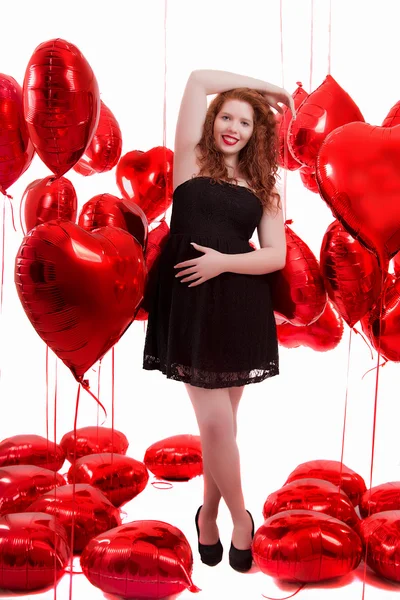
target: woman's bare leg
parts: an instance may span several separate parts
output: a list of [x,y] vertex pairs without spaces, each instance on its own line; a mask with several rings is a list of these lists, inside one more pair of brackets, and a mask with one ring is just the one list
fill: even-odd
[[202,444],[205,485],[205,510],[201,510],[199,518],[199,527],[202,534],[199,542],[206,544],[212,544],[218,541],[218,529],[216,525],[216,519],[221,493],[231,513],[234,526],[232,540],[236,548],[249,548],[251,541],[251,520],[245,509],[241,483],[239,453],[235,438],[237,429],[234,425],[237,409],[241,394],[239,390],[235,393],[231,394],[228,388],[213,389],[209,390],[185,384],[194,408],[199,427]]

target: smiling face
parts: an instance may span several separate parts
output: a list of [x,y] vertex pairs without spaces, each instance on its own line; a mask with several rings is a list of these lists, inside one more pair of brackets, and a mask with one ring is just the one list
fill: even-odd
[[248,103],[244,101],[233,99],[225,101],[215,119],[213,132],[215,141],[217,146],[224,154],[229,155],[237,154],[241,149],[245,147],[253,132],[254,126],[254,112],[252,106]]

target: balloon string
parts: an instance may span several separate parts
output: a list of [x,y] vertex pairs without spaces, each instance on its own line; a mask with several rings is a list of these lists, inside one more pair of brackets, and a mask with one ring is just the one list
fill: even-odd
[[73,479],[72,483],[73,487],[72,496],[72,505],[73,507],[72,512],[71,531],[70,554],[70,579],[69,596],[69,600],[72,600],[72,586],[73,566],[74,540],[75,518],[75,496],[76,474],[76,460],[77,438],[76,429],[77,431],[78,408],[79,410],[80,390],[82,386],[78,385],[75,414],[74,423],[74,459]]
[[[283,0],[280,0],[280,40],[281,62],[281,77],[282,87],[285,88],[284,81],[284,55],[283,32]],[[283,212],[284,218],[286,218],[287,210],[287,169],[283,169]],[[288,146],[286,142],[283,146],[284,158],[284,164],[287,164],[288,158]],[[285,118],[285,114],[281,116],[280,125],[282,127]]]
[[356,334],[360,335],[369,349],[371,354],[371,359],[373,359],[373,355],[372,350],[369,343],[368,342],[364,335],[354,327],[352,327],[352,329]]
[[46,343],[45,374],[46,389],[45,398],[46,407],[45,405],[46,428],[47,451],[47,455],[46,457],[48,463],[49,461],[49,396],[48,392],[49,384],[49,373],[48,369],[49,363],[49,349]]
[[111,424],[111,465],[113,465],[114,445],[114,418],[115,410],[114,412],[115,402],[115,346],[113,346],[112,349],[112,400],[111,419],[112,423]]
[[346,387],[345,396],[345,402],[343,422],[342,438],[341,451],[340,465],[339,482],[339,495],[342,487],[342,481],[343,461],[344,455],[345,437],[347,418],[348,394],[349,384],[350,362],[351,351],[352,333],[352,329],[350,329],[347,362]]
[[[56,453],[56,448],[55,446],[57,438],[57,430],[56,426],[57,414],[57,403],[58,381],[58,362],[56,357],[55,362],[55,375],[54,398],[54,449]],[[56,527],[55,531],[54,552],[54,600],[57,598],[56,594],[57,572],[56,566],[57,554],[57,543],[58,539],[57,532],[57,511],[55,511],[55,517]],[[57,506],[57,473],[55,470],[54,475],[54,505]],[[48,353],[46,353],[47,357],[48,359]]]
[[380,367],[384,367],[387,364],[388,360],[384,360],[381,364],[374,367],[365,372],[363,376],[362,375],[362,379],[364,379],[365,375],[374,370]]
[[16,233],[17,230],[15,226],[14,212],[13,207],[13,206],[10,199],[11,197],[12,196],[7,196],[7,199],[8,197],[11,212],[11,216],[13,228]]
[[[104,413],[105,417],[105,420],[107,419],[107,413],[105,408],[98,398],[91,392],[89,385],[89,381],[87,380],[79,379],[78,381],[83,388],[89,393],[102,409]],[[104,422],[100,425],[103,425],[105,421]]]
[[[370,477],[369,486],[369,496],[371,495],[375,445],[376,427],[377,415],[377,405],[379,385],[380,362],[381,352],[382,321],[384,294],[381,294],[379,304],[379,326],[378,347],[378,351],[376,372],[375,387],[374,400],[373,425],[371,451]],[[363,577],[362,600],[365,600],[366,576],[368,545],[368,539],[365,547],[364,562]],[[382,268],[381,285],[381,289],[383,289],[385,275]],[[368,517],[370,515],[371,506],[369,502],[368,511]]]
[[277,598],[266,596],[263,593],[262,596],[268,600],[288,600],[298,594],[306,585],[306,583],[304,583],[300,585],[300,586],[294,593],[289,596],[284,597],[279,599]]
[[313,66],[313,52],[314,30],[314,0],[311,0],[311,12],[310,33],[310,74],[309,85],[310,93],[312,92],[312,88]]
[[[171,482],[156,480],[158,481],[155,481],[151,482],[151,485],[157,489],[163,490],[167,489],[171,489],[173,486]],[[157,487],[156,483],[162,486],[164,485],[164,487]]]
[[167,164],[166,147],[167,143],[166,139],[167,107],[167,7],[167,0],[164,0],[164,77],[163,100],[163,141],[164,163],[164,212],[163,219],[165,219],[167,209],[168,197],[169,193],[170,193],[167,176]]
[[332,0],[330,0],[329,3],[329,10],[328,31],[328,65],[327,74],[331,75],[331,65],[332,43]]

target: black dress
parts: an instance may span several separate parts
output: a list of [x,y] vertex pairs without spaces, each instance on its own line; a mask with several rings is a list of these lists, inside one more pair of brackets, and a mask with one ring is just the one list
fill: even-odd
[[174,276],[184,268],[173,269],[175,264],[204,255],[189,244],[191,241],[224,253],[235,254],[255,251],[248,243],[262,216],[262,204],[258,197],[247,188],[226,182],[220,184],[208,177],[195,177],[178,186],[174,192],[169,237],[158,264],[158,277],[150,307],[143,356],[143,369],[159,370],[169,378],[204,388],[224,388],[258,382],[279,373],[278,348],[275,320],[272,308],[268,274],[254,275],[225,272],[194,287],[188,287],[190,282],[182,282]]

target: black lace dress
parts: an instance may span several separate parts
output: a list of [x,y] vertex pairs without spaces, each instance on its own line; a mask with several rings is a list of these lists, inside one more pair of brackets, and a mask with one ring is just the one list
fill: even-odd
[[225,272],[194,287],[188,287],[190,282],[182,282],[174,276],[182,269],[174,269],[175,264],[204,255],[189,244],[194,242],[230,255],[254,251],[249,242],[262,216],[262,204],[255,194],[247,188],[226,182],[220,184],[207,177],[195,177],[178,186],[174,192],[169,237],[159,262],[157,283],[150,307],[143,356],[143,369],[159,370],[169,378],[205,388],[219,388],[237,386],[258,382],[279,373],[276,327],[271,301],[269,274],[254,275]]

